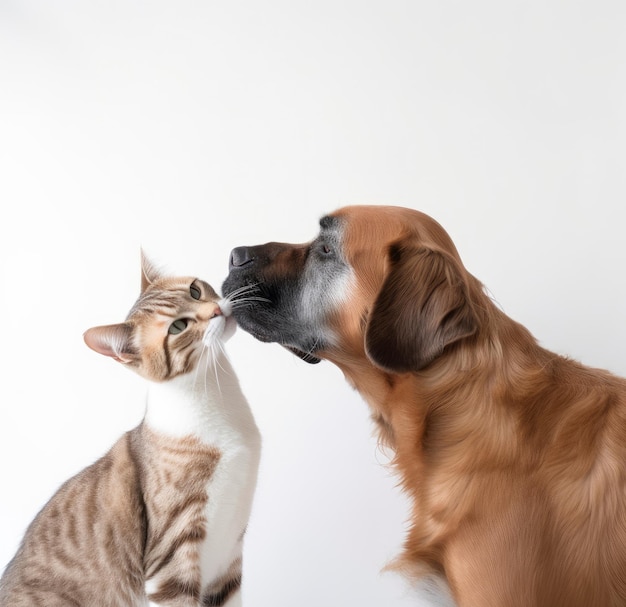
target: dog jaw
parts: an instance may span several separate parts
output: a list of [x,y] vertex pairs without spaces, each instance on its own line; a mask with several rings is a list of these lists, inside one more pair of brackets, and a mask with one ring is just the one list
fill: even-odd
[[333,228],[325,234],[323,242],[319,239],[303,245],[272,243],[251,247],[239,247],[231,253],[230,272],[222,286],[222,292],[233,301],[233,314],[242,328],[261,341],[278,343],[309,363],[320,362],[316,353],[336,344],[337,338],[327,321],[328,315],[334,310],[342,307],[350,291],[351,273],[340,254],[339,231]]

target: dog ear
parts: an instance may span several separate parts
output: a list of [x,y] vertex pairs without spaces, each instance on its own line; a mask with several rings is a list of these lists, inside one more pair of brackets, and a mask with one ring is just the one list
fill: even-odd
[[446,347],[477,332],[479,323],[467,295],[468,289],[457,263],[444,253],[425,248],[417,248],[400,244],[392,245],[389,252],[391,267],[371,311],[365,333],[365,345],[368,356],[376,365],[392,372],[408,372],[421,370],[443,353]]

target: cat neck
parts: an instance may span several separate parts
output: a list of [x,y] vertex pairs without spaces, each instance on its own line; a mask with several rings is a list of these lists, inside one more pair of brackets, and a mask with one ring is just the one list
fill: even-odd
[[153,430],[163,435],[179,438],[192,435],[211,445],[232,441],[234,436],[246,440],[258,432],[248,404],[240,388],[238,380],[226,356],[220,354],[214,361],[210,361],[205,371],[195,370],[165,382],[149,382],[144,423]]

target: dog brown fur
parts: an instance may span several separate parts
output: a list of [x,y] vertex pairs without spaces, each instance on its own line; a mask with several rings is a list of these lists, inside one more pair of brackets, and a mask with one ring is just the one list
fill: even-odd
[[[335,363],[369,404],[383,440],[395,451],[393,463],[412,504],[411,526],[397,566],[416,576],[437,572],[446,577],[459,607],[626,607],[626,381],[602,370],[590,368],[541,348],[529,331],[503,313],[485,293],[482,284],[465,269],[449,236],[433,219],[415,211],[394,207],[346,207],[333,214],[342,224],[341,252],[352,272],[350,292],[343,304],[330,313],[327,321],[337,339],[314,354]],[[275,272],[272,260],[262,271]]]

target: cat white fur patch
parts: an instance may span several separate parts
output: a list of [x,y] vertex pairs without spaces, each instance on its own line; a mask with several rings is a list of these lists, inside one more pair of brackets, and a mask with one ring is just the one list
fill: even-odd
[[236,376],[222,348],[228,333],[233,334],[236,324],[233,318],[222,315],[213,318],[207,328],[203,340],[206,347],[195,371],[175,378],[166,382],[152,382],[148,388],[145,422],[154,431],[173,437],[195,436],[210,444],[214,443],[216,429],[228,427],[230,418],[238,411],[248,412],[248,404],[240,389]]
[[[208,503],[205,511],[206,521],[206,538],[201,547],[201,577],[203,587],[225,574],[235,559],[241,556],[244,532],[250,516],[260,456],[261,438],[250,409],[228,359],[220,347],[228,331],[233,331],[234,320],[225,314],[212,319],[204,339],[207,345],[214,344],[207,371],[193,372],[163,383],[151,383],[148,393],[145,422],[152,430],[168,436],[180,438],[192,435],[220,451],[220,460],[207,486]],[[240,592],[236,592],[225,605],[234,607],[240,604]],[[220,307],[224,313],[231,310]]]

